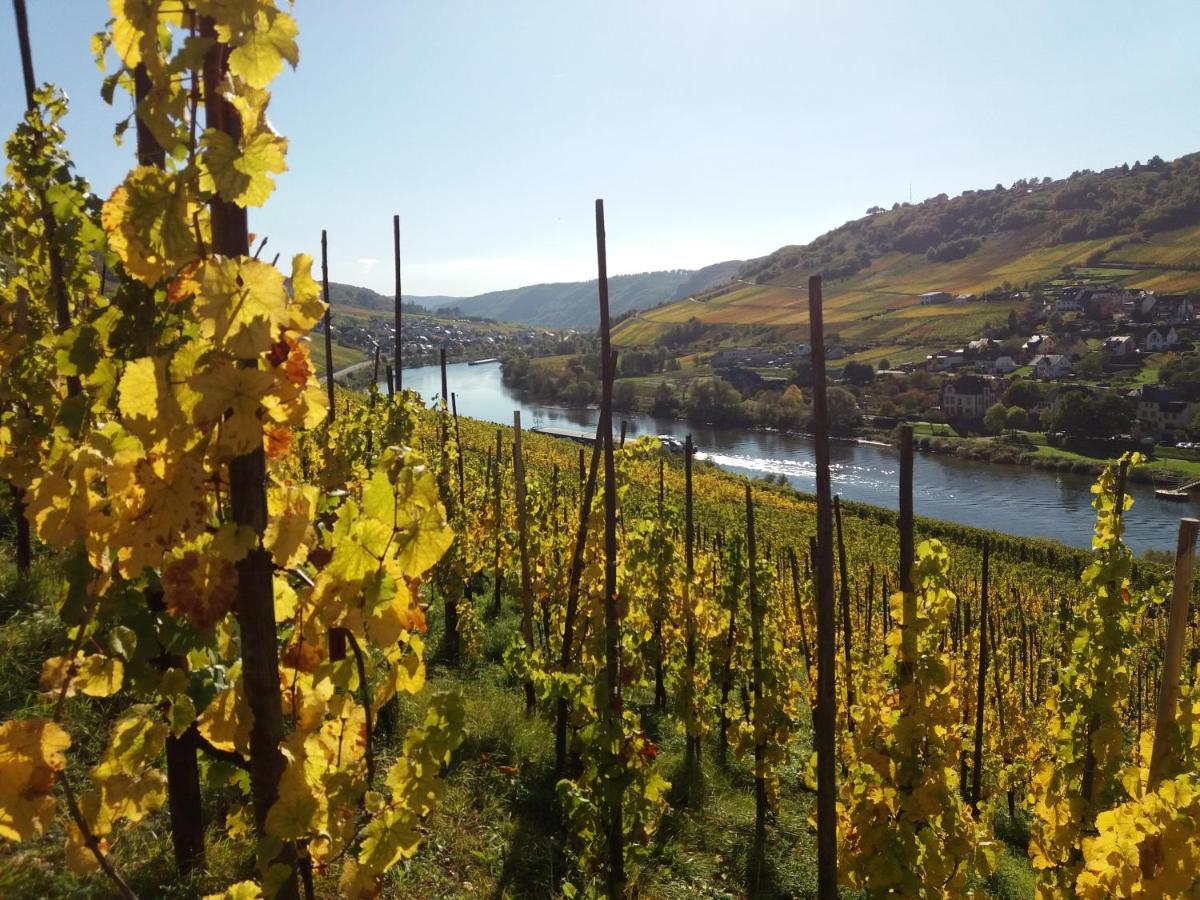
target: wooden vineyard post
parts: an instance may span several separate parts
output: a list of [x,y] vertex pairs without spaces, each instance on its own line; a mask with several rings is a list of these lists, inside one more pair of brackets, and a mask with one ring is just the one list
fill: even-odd
[[[696,648],[696,629],[695,612],[691,595],[694,573],[694,551],[695,537],[693,503],[693,467],[694,447],[691,433],[686,436],[684,448],[685,480],[685,574],[683,590],[683,601],[685,613],[685,663],[690,682],[689,691],[695,682]],[[685,770],[689,778],[697,771],[700,763],[701,744],[699,736],[686,735]]]
[[[166,734],[164,750],[167,772],[167,790],[172,842],[177,869],[185,875],[205,869],[204,822],[200,773],[197,756],[198,732],[192,727],[180,735]],[[165,152],[141,117],[136,115],[136,155],[139,166],[165,167]],[[139,105],[150,97],[152,85],[144,63],[135,68],[135,100]],[[161,651],[154,662],[164,671],[173,666],[186,667],[178,657]],[[146,591],[145,597],[148,607],[157,612],[165,610],[161,592]]]
[[[42,199],[42,215],[55,304],[56,333],[64,333],[70,326],[70,312],[59,250],[54,240],[57,224],[53,211]],[[14,7],[27,111],[36,110],[35,92],[36,88],[25,0],[14,0]],[[16,562],[18,573],[28,574],[32,559],[32,543],[28,520],[25,515],[24,489],[10,483],[13,502],[13,513],[16,524]],[[78,376],[69,376],[67,380],[68,396],[79,394],[80,382]],[[27,299],[24,289],[18,288],[18,304]]]
[[[658,607],[653,619],[654,662],[655,678],[654,705],[659,709],[665,709],[667,700],[665,685],[664,660],[665,652],[663,641],[663,611],[666,607],[668,586],[665,572],[660,568],[657,574],[656,597]],[[659,468],[657,510],[659,523],[665,522],[665,501],[664,478],[665,460],[660,457]]]
[[395,396],[395,375],[391,362],[385,362],[385,368],[388,400],[393,400]]
[[806,678],[810,678],[812,673],[812,666],[810,656],[810,648],[800,586],[799,569],[799,563],[794,547],[789,547],[788,553],[795,611],[801,635],[801,650],[805,666],[805,672]]
[[439,359],[441,383],[441,391],[440,396],[442,408],[448,408],[449,404],[448,383],[447,370],[446,349],[444,346],[439,349]]
[[[514,438],[513,461],[517,514],[519,555],[521,575],[522,612],[521,632],[527,648],[532,651],[534,647],[533,626],[533,603],[528,544],[525,471],[521,439],[521,428],[520,411],[514,410]],[[535,694],[533,682],[527,679],[524,686],[526,702],[526,713],[531,715],[535,707]]]
[[403,391],[402,380],[402,296],[401,273],[400,240],[400,223],[398,215],[393,215],[394,259],[395,286],[394,293],[394,326],[395,332],[394,341],[395,393],[399,395]]
[[456,394],[450,393],[454,431],[454,437],[457,459],[457,476],[459,493],[460,509],[465,517],[465,490],[464,467],[464,453],[460,433],[456,399]]
[[[602,374],[601,415],[607,424],[602,434],[605,480],[604,503],[605,594],[604,607],[605,641],[605,702],[603,714],[616,729],[621,729],[621,706],[617,596],[616,495],[617,488],[612,427],[612,398],[615,367],[611,347],[605,230],[603,199],[596,199],[595,209]],[[622,791],[609,786],[604,792],[612,797],[607,814],[609,860],[608,891],[611,898],[623,896],[625,883],[623,842]]]
[[852,627],[850,605],[850,592],[846,551],[843,532],[840,499],[835,495],[832,500],[836,527],[839,573],[839,594],[842,625],[846,687],[846,721],[848,729],[853,730],[853,722],[850,710],[855,701],[851,650],[852,640]]
[[[70,329],[71,323],[69,300],[61,255],[56,239],[58,223],[54,212],[45,196],[40,196],[41,213],[55,314],[55,333],[62,334]],[[17,28],[27,111],[32,112],[37,109],[35,94],[36,90],[25,0],[14,0],[14,10]],[[68,396],[73,397],[80,393],[81,383],[78,375],[71,375],[66,378]]]
[[900,589],[904,595],[901,627],[901,661],[899,670],[902,687],[911,683],[913,675],[912,661],[916,653],[916,637],[913,627],[917,613],[917,603],[912,576],[915,557],[914,539],[913,488],[913,453],[912,426],[907,424],[900,427],[900,478],[898,526],[899,530],[899,569]]
[[1174,572],[1173,590],[1170,607],[1157,708],[1154,738],[1149,775],[1149,786],[1152,791],[1164,776],[1164,769],[1169,757],[1169,736],[1175,720],[1179,683],[1182,669],[1191,590],[1192,586],[1197,535],[1200,530],[1200,519],[1186,518],[1180,521]]
[[502,518],[503,450],[501,429],[497,427],[495,435],[495,458],[493,504],[493,514],[495,526],[494,596],[492,610],[492,615],[500,615],[503,580],[502,559],[502,541],[503,523]]
[[822,900],[833,900],[837,895],[836,726],[835,621],[833,590],[833,532],[830,463],[829,420],[827,407],[821,276],[811,276],[808,283],[813,394],[812,400],[815,438],[817,512],[816,556],[813,561],[816,570],[817,656],[818,673],[814,741],[817,757],[818,897]]
[[[986,677],[989,661],[989,560],[990,548],[988,542],[985,538],[982,548],[982,567],[980,616],[978,628],[980,636],[979,661],[976,700],[973,763],[970,802],[973,813],[978,814],[981,795],[983,742],[986,699]],[[997,705],[1002,701],[998,694]]]
[[[563,636],[560,658],[560,670],[565,673],[570,669],[574,640],[574,624],[577,613],[585,550],[588,532],[588,519],[595,492],[605,419],[601,414],[580,507],[580,517],[571,562]],[[562,777],[566,763],[569,705],[567,697],[559,697],[556,712],[555,749],[555,768],[556,778]]]
[[[752,688],[754,704],[754,729],[756,736],[760,733],[758,718],[762,713],[762,629],[764,612],[762,608],[763,599],[759,595],[757,587],[757,554],[752,486],[747,482],[745,486],[746,521],[748,565],[749,602],[751,617],[752,649]],[[761,849],[765,841],[767,798],[764,764],[766,747],[761,738],[756,737],[754,748],[756,813],[755,820],[755,846]]]
[[321,247],[322,283],[323,299],[326,305],[324,316],[324,340],[326,361],[325,370],[328,403],[327,422],[332,423],[335,417],[335,388],[334,383],[331,320],[331,301],[328,276],[327,234],[324,228],[321,233]]
[[[265,454],[261,444],[251,452],[234,458],[230,465],[230,501],[233,523],[251,528],[257,537],[256,545],[236,566],[238,576],[234,609],[239,628],[245,695],[253,716],[250,734],[249,775],[258,836],[265,837],[265,818],[278,797],[278,785],[286,763],[280,747],[283,737],[283,726],[271,556],[262,545],[267,515]],[[212,42],[204,57],[203,78],[207,128],[229,135],[236,147],[241,135],[241,116],[221,92],[227,73],[227,56],[216,40],[214,20],[203,18],[200,33]],[[210,202],[213,252],[235,259],[247,254],[249,241],[246,209],[215,195]],[[285,865],[290,871],[276,895],[287,900],[298,897],[295,850],[293,844],[276,842],[274,857],[260,861],[264,865]],[[242,367],[255,367],[257,359],[241,359]]]

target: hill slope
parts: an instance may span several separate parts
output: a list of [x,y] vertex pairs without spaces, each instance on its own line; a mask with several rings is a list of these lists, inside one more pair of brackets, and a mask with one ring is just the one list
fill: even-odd
[[[467,297],[405,295],[405,301],[432,310],[455,307],[467,315],[555,328],[594,328],[598,325],[597,283],[595,279],[584,282],[539,284]],[[743,261],[727,261],[696,270],[670,270],[609,277],[610,311],[614,317],[630,311],[647,309],[663,303],[688,297],[729,281],[743,266]],[[391,310],[394,299],[370,289],[331,282],[330,287],[333,304],[368,309]]]
[[1113,279],[1127,286],[1168,291],[1200,290],[1200,153],[1168,163],[1159,160],[1094,172],[1079,172],[1066,179],[1024,181],[949,198],[944,194],[917,204],[897,204],[890,210],[876,209],[803,245],[789,245],[742,267],[733,283],[695,298],[643,313],[622,324],[613,337],[621,345],[651,343],[673,326],[694,318],[721,329],[727,337],[760,340],[803,339],[807,331],[806,279],[812,274],[824,275],[827,329],[850,341],[907,344],[968,338],[989,322],[1001,323],[1016,300],[919,307],[917,296],[926,291],[980,294],[1006,286],[1010,289],[1043,284],[1073,266],[1075,276]]

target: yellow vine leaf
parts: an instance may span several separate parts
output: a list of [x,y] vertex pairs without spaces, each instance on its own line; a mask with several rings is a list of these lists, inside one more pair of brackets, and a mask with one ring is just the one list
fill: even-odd
[[253,714],[242,692],[239,678],[236,687],[229,687],[219,693],[202,712],[197,723],[200,734],[218,749],[248,753],[250,733],[253,721]]
[[199,315],[202,333],[237,359],[252,359],[269,349],[289,320],[287,294],[285,290],[283,274],[273,266],[249,257],[230,258],[214,257],[205,262],[197,276],[202,289],[196,299],[196,310]]
[[205,191],[218,193],[224,200],[245,207],[258,207],[263,205],[273,192],[275,183],[271,175],[286,171],[286,139],[267,133],[257,134],[240,148],[232,138],[223,132],[209,129],[202,137],[202,147],[200,188]]
[[55,802],[52,794],[56,774],[65,768],[65,752],[71,744],[70,736],[61,726],[47,719],[30,719],[18,721],[9,721],[0,726],[0,838],[16,841],[26,840],[43,833],[54,816]]
[[73,662],[65,657],[51,657],[44,661],[41,676],[41,687],[49,694],[57,696],[68,679],[65,696],[73,696],[77,693],[98,697],[113,696],[120,688],[123,680],[124,666],[121,660],[98,654],[85,655],[81,651]]
[[254,16],[252,28],[229,55],[229,71],[235,76],[242,79],[253,88],[264,88],[279,74],[285,60],[294,68],[298,62],[298,50],[295,38],[298,30],[295,22],[288,14],[275,10],[272,5],[270,12],[261,9]]
[[100,220],[112,248],[118,255],[129,274],[150,285],[155,285],[166,275],[174,272],[199,256],[186,186],[181,181],[181,176],[154,167],[142,166],[133,170],[122,185],[118,186],[103,207]]
[[269,550],[276,565],[285,568],[295,565],[303,559],[313,538],[312,524],[318,498],[317,487],[285,484],[271,486],[268,490],[268,522],[263,545]]
[[232,885],[220,893],[205,895],[204,900],[262,900],[263,894],[258,884],[252,881],[242,881]]
[[233,455],[244,454],[262,445],[262,424],[258,416],[262,399],[275,381],[271,373],[251,368],[244,368],[222,360],[209,369],[193,376],[189,384],[201,396],[193,412],[196,424],[203,428],[211,428],[220,425],[222,445]]

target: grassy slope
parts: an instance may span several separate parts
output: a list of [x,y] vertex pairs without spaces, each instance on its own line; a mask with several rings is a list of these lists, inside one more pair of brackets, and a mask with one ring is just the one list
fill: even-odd
[[[1082,241],[1051,247],[1035,246],[1042,232],[1033,228],[993,235],[979,250],[960,260],[930,263],[922,254],[891,252],[875,260],[868,270],[825,284],[825,329],[850,341],[912,344],[923,341],[956,341],[974,337],[987,323],[1000,324],[1015,303],[972,303],[919,307],[918,294],[934,290],[978,294],[1007,282],[1016,285],[1049,281],[1067,266],[1081,266],[1091,254],[1111,243],[1108,239]],[[807,338],[807,273],[790,270],[766,285],[740,283],[734,290],[711,293],[697,300],[686,300],[639,314],[618,326],[613,339],[620,345],[648,345],[669,327],[696,317],[706,323],[729,326],[769,326],[774,340],[802,340]],[[1170,266],[1200,262],[1200,227],[1159,234],[1146,243],[1126,245],[1108,255],[1113,261]],[[1200,272],[1153,269],[1095,269],[1094,275],[1115,278],[1128,287],[1165,291],[1200,290]]]
[[[368,359],[367,355],[357,348],[343,345],[335,341],[333,345],[333,363],[335,371]],[[316,370],[322,377],[325,370],[325,346],[323,334],[316,334],[309,343],[310,354]]]

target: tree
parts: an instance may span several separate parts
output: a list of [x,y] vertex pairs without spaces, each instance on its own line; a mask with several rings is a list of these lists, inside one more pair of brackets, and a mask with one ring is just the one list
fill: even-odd
[[627,411],[636,409],[637,393],[636,388],[632,381],[628,380],[617,380],[613,387],[613,397],[612,401],[615,408]]
[[851,361],[847,363],[843,369],[843,379],[854,386],[864,386],[874,381],[875,375],[874,369],[869,364]]
[[878,370],[881,371],[890,370],[891,366],[890,359],[886,357],[883,358],[878,361]]
[[1017,378],[1010,383],[1002,396],[1002,402],[1007,406],[1019,406],[1027,410],[1032,408],[1042,401],[1043,394],[1042,387],[1037,383],[1028,379]]
[[1065,432],[1071,438],[1094,439],[1110,439],[1128,431],[1134,419],[1135,411],[1134,404],[1126,398],[1110,393],[1097,393],[1090,396],[1074,398],[1069,402],[1060,403],[1050,417],[1049,430]]
[[985,414],[983,421],[986,430],[993,433],[999,433],[1005,428],[1007,421],[1007,409],[1002,403],[998,402],[989,407]]
[[791,378],[792,383],[801,387],[810,387],[812,384],[812,368],[811,361],[807,359],[803,359],[796,362],[792,367]]
[[720,425],[739,425],[745,420],[741,394],[725,380],[720,378],[703,378],[692,382],[687,395],[685,409],[689,418],[704,422],[709,422]]
[[666,418],[674,417],[678,414],[680,406],[679,399],[670,382],[665,380],[660,382],[655,391],[651,410],[653,415]]
[[809,413],[808,406],[802,391],[795,385],[789,385],[779,397],[775,409],[775,416],[778,427],[789,430],[794,430],[801,427]]
[[829,424],[831,432],[844,434],[851,431],[860,419],[860,413],[856,399],[853,393],[846,389],[834,386],[829,388],[827,392],[827,406],[829,418]]
[[1105,351],[1092,351],[1085,355],[1074,367],[1077,376],[1083,379],[1096,379],[1102,377],[1110,358],[1110,354]]
[[1015,309],[1010,309],[1007,321],[1007,328],[1009,336],[1016,336],[1019,332],[1019,320]]
[[1005,419],[1005,427],[1011,431],[1024,431],[1029,430],[1030,422],[1030,417],[1028,412],[1023,408],[1019,406],[1012,406],[1007,409],[1007,413]]

